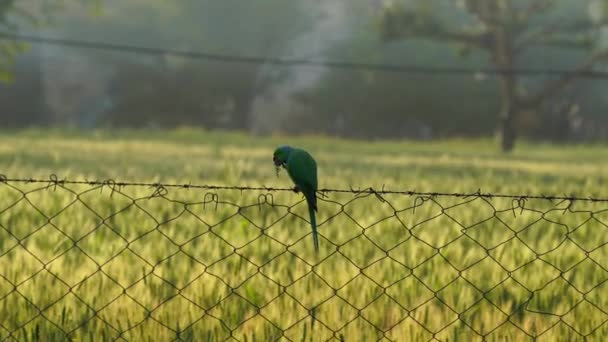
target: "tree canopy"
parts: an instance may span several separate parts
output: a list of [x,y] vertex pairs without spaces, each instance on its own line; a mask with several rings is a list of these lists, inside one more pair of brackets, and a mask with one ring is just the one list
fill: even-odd
[[[581,3],[553,0],[473,0],[431,1],[410,1],[400,5],[390,4],[383,9],[381,17],[381,35],[385,41],[408,39],[425,39],[458,45],[464,57],[473,49],[484,51],[497,71],[501,72],[498,78],[501,91],[501,134],[503,151],[512,150],[517,133],[517,121],[526,115],[532,115],[545,103],[556,96],[585,72],[591,70],[596,64],[608,60],[608,51],[602,44],[601,27],[605,24],[608,2],[604,0],[587,1],[590,16]],[[576,49],[579,53],[576,64],[567,73],[556,79],[548,80],[533,87],[522,81],[522,77],[512,72],[525,62],[527,53],[539,49]],[[459,23],[451,23],[445,16],[456,11],[467,14],[466,20]]]

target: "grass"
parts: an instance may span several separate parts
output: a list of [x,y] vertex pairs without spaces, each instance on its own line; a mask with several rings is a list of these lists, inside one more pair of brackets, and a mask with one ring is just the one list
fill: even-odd
[[[333,193],[319,202],[320,253],[314,254],[305,206],[299,195],[281,191],[259,205],[261,192],[217,191],[216,196],[200,190],[172,189],[162,196],[151,196],[154,190],[147,187],[102,188],[79,185],[49,188],[42,184],[0,184],[0,340],[175,340],[288,340],[299,341],[339,339],[352,340],[533,340],[603,339],[608,317],[608,246],[608,215],[606,203],[578,202],[572,204],[535,200],[519,203],[507,199],[449,198],[419,199],[407,196],[357,196]],[[560,146],[524,143],[511,155],[498,153],[492,140],[456,140],[429,142],[359,142],[320,137],[251,137],[242,134],[181,129],[173,131],[98,131],[34,130],[0,133],[0,172],[11,178],[48,178],[51,173],[61,178],[75,179],[285,187],[290,184],[285,173],[276,178],[270,157],[274,147],[287,142],[307,148],[318,160],[321,188],[380,188],[448,192],[493,192],[519,194],[567,194],[602,197],[608,166],[608,148],[600,145]]]

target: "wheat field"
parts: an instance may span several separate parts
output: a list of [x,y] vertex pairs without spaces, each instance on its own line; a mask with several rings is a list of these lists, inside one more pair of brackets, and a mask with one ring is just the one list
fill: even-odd
[[[603,340],[608,318],[608,202],[499,198],[327,192],[319,198],[320,252],[314,253],[305,204],[300,195],[288,191],[236,190],[135,186],[11,182],[0,183],[0,340],[155,341],[272,341],[450,341]],[[532,194],[603,197],[608,148],[600,145],[563,146],[523,143],[511,156],[498,153],[492,140],[452,140],[432,142],[359,142],[320,137],[255,137],[239,134],[183,129],[171,131],[106,131],[32,130],[0,133],[0,173],[9,178],[59,179],[150,183],[290,187],[286,173],[277,178],[270,157],[275,146],[287,143],[308,149],[318,161],[320,188],[415,190],[421,192]]]

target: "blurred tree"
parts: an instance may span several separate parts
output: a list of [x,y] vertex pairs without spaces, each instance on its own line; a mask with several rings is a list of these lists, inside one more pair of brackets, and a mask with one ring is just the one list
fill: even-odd
[[92,9],[99,9],[103,0],[52,0],[37,2],[28,2],[13,0],[2,0],[0,3],[0,34],[5,34],[0,37],[0,82],[7,83],[12,83],[14,80],[14,74],[13,70],[17,57],[21,54],[29,50],[29,45],[25,43],[10,39],[10,34],[14,34],[24,28],[39,28],[43,26],[51,24],[53,18],[57,11],[65,7],[68,3],[73,2],[82,3]]
[[[24,22],[31,23],[37,21],[28,10],[19,6],[17,0],[5,0],[0,3],[0,30],[5,33],[9,33],[17,31],[19,24]],[[17,58],[18,54],[27,50],[27,45],[4,37],[0,37],[0,82],[6,83],[10,83],[14,81],[13,67]]]
[[[260,1],[224,0],[199,0],[183,2],[180,10],[183,18],[191,18],[188,31],[195,34],[188,37],[194,49],[244,57],[251,56],[273,58],[289,55],[288,45],[296,38],[311,29],[314,24],[313,9],[315,4],[304,1],[265,0]],[[284,68],[273,68],[269,71],[265,64],[231,64],[222,66],[216,63],[207,63],[203,66],[212,77],[202,78],[207,82],[206,89],[211,90],[215,88],[220,89],[229,100],[231,109],[229,115],[230,128],[245,130],[250,129],[252,104],[255,98],[261,94],[272,84],[287,76],[292,70]],[[219,75],[217,69],[223,71]]]
[[[587,71],[592,70],[597,63],[608,59],[608,49],[598,48],[600,27],[606,22],[608,0],[578,1],[540,0],[470,0],[430,1],[410,1],[400,4],[390,3],[382,7],[380,20],[381,36],[386,41],[409,39],[426,39],[435,41],[459,44],[461,55],[466,56],[474,49],[485,51],[499,74],[498,78],[502,102],[500,125],[501,146],[504,151],[512,151],[517,135],[517,120],[535,111]],[[586,53],[583,58],[577,58],[580,62],[569,72],[556,79],[548,80],[532,88],[526,85],[520,76],[508,71],[518,68],[525,53],[540,47],[544,48],[572,49]],[[448,22],[446,15],[460,10],[470,16],[466,22]],[[590,17],[587,12],[587,5],[595,6]]]
[[[250,56],[273,58],[288,54],[287,46],[294,38],[310,29],[315,22],[308,7],[315,5],[303,1],[263,0],[242,1],[238,0],[184,0],[177,2],[169,2],[161,0],[106,0],[98,23],[92,23],[81,16],[71,17],[65,26],[66,34],[85,37],[90,41],[114,42],[128,45],[147,46],[187,51],[198,51],[214,54],[246,57]],[[263,64],[180,58],[168,55],[151,57],[117,54],[111,55],[94,52],[87,52],[98,61],[115,67],[116,89],[113,96],[116,108],[109,113],[106,122],[116,125],[127,124],[131,126],[150,122],[171,126],[183,124],[201,124],[207,127],[246,130],[250,127],[251,104],[255,98],[274,82],[286,76],[290,70],[286,68],[270,68]],[[75,33],[73,27],[79,27]]]
[[[310,107],[308,112],[299,113],[289,120],[286,130],[299,129],[293,133],[322,132],[328,134],[355,138],[382,139],[402,138],[421,139],[451,136],[484,136],[495,124],[495,119],[486,113],[497,112],[499,105],[497,99],[498,90],[492,77],[480,78],[473,75],[433,75],[351,69],[347,70],[329,68],[313,88],[301,90],[297,99],[305,108]],[[473,67],[486,63],[482,53],[474,53],[466,62],[456,57],[446,58],[452,51],[451,47],[421,40],[397,42],[393,44],[384,44],[373,29],[375,13],[368,0],[350,0],[341,16],[345,18],[344,29],[348,32],[346,38],[332,44],[324,53],[324,58],[331,61],[343,61],[376,64],[422,64],[445,67],[462,67],[463,63]],[[460,20],[452,14],[450,20]]]

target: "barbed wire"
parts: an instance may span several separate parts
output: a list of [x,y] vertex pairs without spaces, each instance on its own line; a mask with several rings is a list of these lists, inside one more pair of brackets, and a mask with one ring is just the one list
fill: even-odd
[[533,77],[549,77],[562,76],[576,72],[577,78],[603,80],[608,78],[608,72],[597,70],[568,70],[548,68],[543,69],[525,68],[519,68],[505,69],[489,67],[464,68],[460,67],[439,67],[419,65],[399,65],[379,63],[365,63],[341,61],[327,61],[307,59],[229,55],[215,53],[191,51],[113,43],[85,41],[74,39],[43,37],[32,35],[7,32],[0,32],[0,39],[59,46],[120,52],[160,56],[166,55],[224,63],[259,64],[274,65],[292,67],[317,67],[350,70],[361,70],[398,73],[433,75],[441,76],[448,75],[495,75],[514,74]]
[[[601,339],[608,330],[608,237],[608,208],[602,199],[517,196],[487,196],[481,193],[426,195],[422,193],[367,189],[340,190],[342,198],[319,198],[318,227],[321,251],[314,253],[305,204],[300,195],[274,197],[271,192],[291,189],[102,181],[68,181],[53,175],[48,180],[0,178],[0,340],[156,340],[269,341],[334,340],[443,341],[459,339]],[[231,196],[230,190],[241,190],[241,196]],[[111,188],[110,194],[96,190]]]
[[[0,183],[16,182],[17,183],[45,183],[50,186],[65,185],[81,185],[119,187],[129,187],[127,186],[158,188],[175,188],[209,190],[263,191],[272,192],[292,192],[294,188],[288,188],[261,186],[240,186],[218,185],[184,183],[136,182],[116,181],[112,179],[102,180],[74,180],[60,179],[54,174],[49,176],[49,179],[25,178],[8,178],[7,176],[0,174]],[[398,194],[411,196],[434,197],[451,197],[462,198],[479,197],[484,198],[531,199],[540,199],[554,201],[575,201],[608,202],[608,198],[590,196],[586,197],[565,194],[561,195],[551,194],[547,195],[543,194],[518,194],[484,193],[479,189],[474,192],[438,192],[407,190],[389,190],[383,185],[381,189],[374,189],[373,187],[361,188],[340,189],[330,188],[321,188],[316,191],[321,194],[330,193],[373,194],[379,195],[388,194]]]

